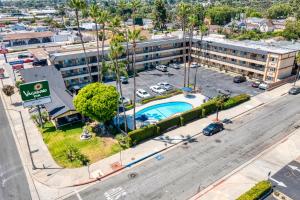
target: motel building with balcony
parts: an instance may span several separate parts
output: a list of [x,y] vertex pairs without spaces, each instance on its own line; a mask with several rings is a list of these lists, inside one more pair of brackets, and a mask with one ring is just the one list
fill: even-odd
[[[276,82],[291,76],[293,71],[295,71],[295,58],[296,54],[300,49],[300,43],[288,42],[289,41],[279,42],[274,42],[271,44],[265,42],[243,41],[233,41],[214,36],[194,36],[192,42],[191,55],[192,61],[198,62],[201,66],[214,67],[246,76],[270,83]],[[188,59],[189,45],[189,38],[186,39],[186,45],[184,45],[182,37],[174,36],[167,36],[157,39],[143,41],[137,42],[136,53],[136,70],[138,71],[154,69],[156,65],[177,62],[183,62],[184,54]],[[79,45],[70,46],[64,48],[49,50],[45,50],[48,58],[48,62],[61,72],[63,78],[68,89],[76,88],[80,88],[89,83],[89,75],[87,66],[86,66],[84,53]],[[97,58],[97,50],[95,44],[86,43],[86,51],[91,72],[93,82],[98,81]],[[125,61],[129,60],[128,70],[132,70],[132,47],[129,43],[128,50],[128,56],[126,52],[120,57],[119,61]],[[110,62],[109,57],[109,46],[104,47],[106,64]],[[123,45],[125,50],[127,46],[125,42]],[[101,48],[100,50],[100,58],[101,56]]]

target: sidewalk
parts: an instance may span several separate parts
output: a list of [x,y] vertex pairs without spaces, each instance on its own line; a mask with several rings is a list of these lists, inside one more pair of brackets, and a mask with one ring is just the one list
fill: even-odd
[[219,180],[210,187],[206,188],[198,194],[194,196],[191,200],[201,199],[202,200],[232,200],[238,198],[242,194],[247,191],[252,187],[259,181],[268,179],[268,174],[270,171],[274,174],[290,162],[297,159],[300,163],[300,130],[298,129],[274,146],[257,156],[250,163],[246,163],[246,166],[242,167],[242,169],[235,170],[232,175],[227,176],[223,179]]
[[[18,110],[22,112],[31,148],[33,152],[32,154],[35,165],[39,169],[32,170],[28,151],[24,134],[18,113],[12,110],[8,111],[12,127],[20,148],[19,150],[25,166],[28,166],[29,173],[31,174],[41,199],[53,199],[66,194],[74,190],[71,186],[75,184],[79,184],[94,180],[98,177],[110,173],[114,172],[116,168],[111,165],[115,164],[122,164],[123,166],[153,153],[164,149],[182,141],[184,139],[196,135],[215,118],[215,114],[207,118],[201,119],[187,125],[171,131],[163,135],[143,143],[133,148],[128,149],[92,164],[88,167],[84,167],[73,169],[64,169],[57,165],[50,154],[37,128],[31,119],[28,110],[22,107],[20,96],[16,93],[12,97],[13,104],[11,104],[9,98],[4,95],[1,90],[1,97],[7,109],[11,109]],[[292,84],[287,84],[271,91],[260,94],[254,97],[249,101],[243,104],[228,110],[220,112],[220,118],[232,118],[241,115],[246,112],[257,107],[270,102],[279,98],[286,93]],[[12,84],[10,79],[4,79],[3,84]]]

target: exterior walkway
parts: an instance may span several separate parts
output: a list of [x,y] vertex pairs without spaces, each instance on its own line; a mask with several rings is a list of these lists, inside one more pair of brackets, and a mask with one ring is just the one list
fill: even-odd
[[[94,180],[98,177],[116,171],[114,165],[122,164],[123,166],[132,162],[178,143],[184,139],[200,133],[200,131],[214,119],[215,115],[202,119],[196,121],[187,125],[171,131],[163,135],[143,143],[133,148],[128,149],[92,164],[90,166],[73,169],[64,169],[57,165],[51,156],[37,128],[31,119],[28,110],[22,107],[20,96],[17,94],[12,95],[12,105],[9,98],[4,95],[1,89],[1,97],[7,110],[20,153],[24,164],[27,168],[28,172],[28,176],[33,178],[32,192],[38,191],[40,199],[53,199],[67,194],[85,186],[77,187],[67,187],[76,184],[83,183]],[[220,112],[219,118],[234,118],[250,110],[279,98],[287,92],[291,87],[291,83],[271,91],[263,93],[254,97],[249,101],[243,104],[228,110]],[[23,115],[35,166],[39,169],[32,170],[28,150],[26,145],[26,141],[18,113],[12,110],[21,111]],[[3,84],[12,84],[9,78],[3,80]],[[36,199],[35,195],[32,199]]]

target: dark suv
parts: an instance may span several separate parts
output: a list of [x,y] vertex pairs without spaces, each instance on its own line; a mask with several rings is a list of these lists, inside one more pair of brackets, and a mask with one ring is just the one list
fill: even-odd
[[233,82],[236,83],[241,83],[246,81],[246,77],[242,76],[236,76],[233,78]]

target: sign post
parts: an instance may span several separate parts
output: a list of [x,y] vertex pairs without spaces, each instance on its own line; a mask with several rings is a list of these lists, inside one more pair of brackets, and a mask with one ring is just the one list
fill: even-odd
[[50,91],[48,81],[44,80],[42,80],[40,81],[25,83],[20,85],[20,91],[21,97],[23,101],[23,106],[26,107],[37,106],[39,115],[40,123],[43,128],[43,124],[40,109],[40,105],[44,104],[49,103],[51,102]]

